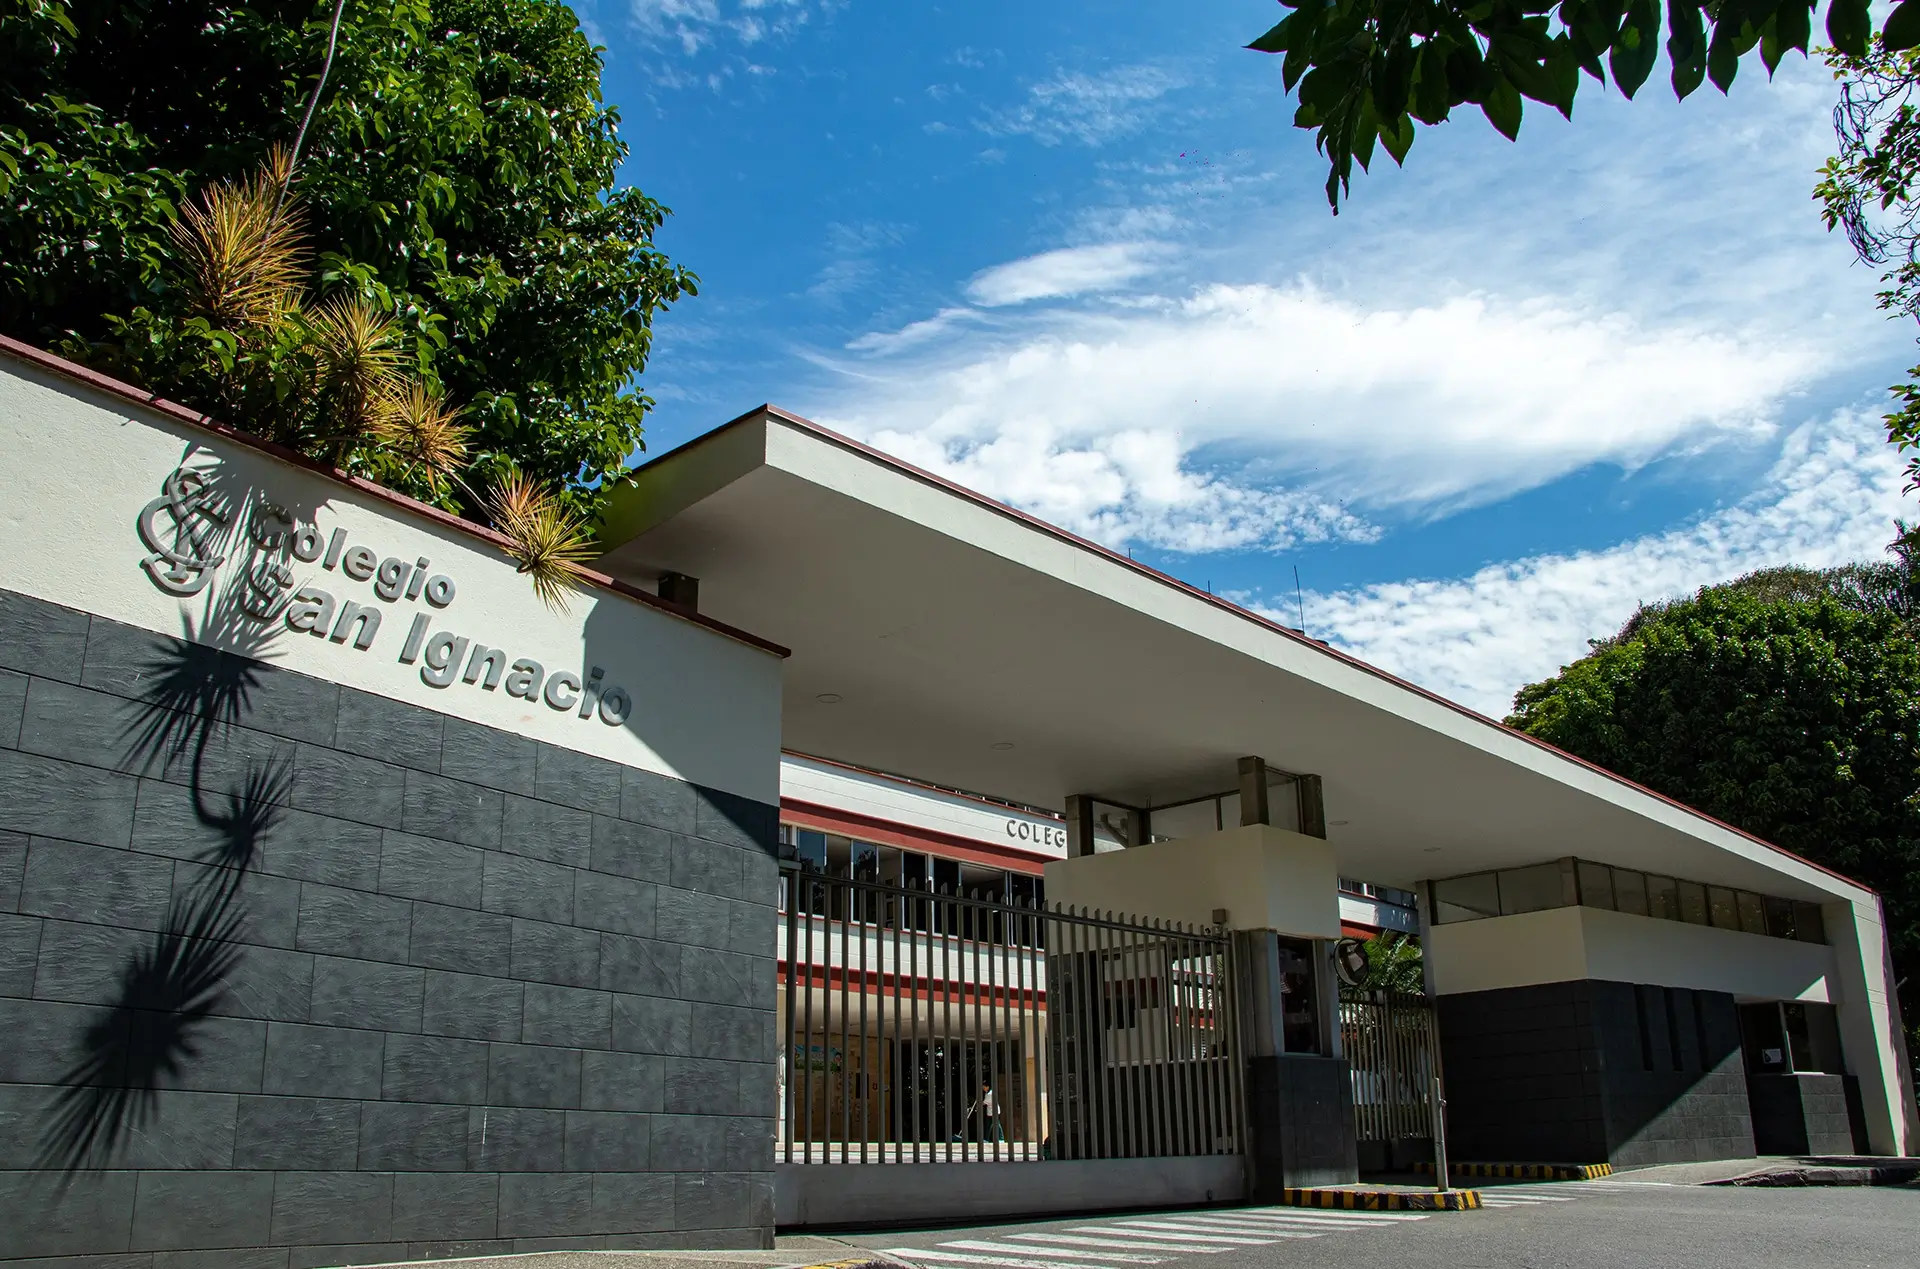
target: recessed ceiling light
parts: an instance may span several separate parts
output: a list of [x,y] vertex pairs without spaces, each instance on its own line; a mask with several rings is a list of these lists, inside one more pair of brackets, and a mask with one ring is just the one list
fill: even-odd
[[827,704],[835,704],[840,702],[844,699],[841,694],[829,692],[818,694],[815,699],[820,703]]
[[1013,742],[993,742],[990,747],[994,750],[999,751],[1007,751],[1015,748]]

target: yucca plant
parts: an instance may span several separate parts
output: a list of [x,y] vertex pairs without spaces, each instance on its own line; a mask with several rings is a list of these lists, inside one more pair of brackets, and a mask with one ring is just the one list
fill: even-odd
[[383,393],[374,404],[365,439],[369,474],[384,483],[449,508],[458,474],[467,466],[472,429],[460,423],[461,411],[445,401],[442,393],[416,378]]
[[304,318],[306,342],[314,362],[315,388],[320,406],[315,437],[325,455],[337,466],[344,466],[351,450],[368,434],[381,401],[404,390],[402,347],[398,325],[358,296],[332,298]]
[[570,596],[583,579],[583,565],[596,554],[592,532],[582,517],[566,506],[552,490],[515,470],[496,485],[488,501],[493,526],[509,539],[508,554],[517,562],[519,572],[527,574],[539,598],[557,612],[568,611]]
[[276,147],[251,179],[212,185],[199,201],[187,204],[169,232],[186,276],[190,311],[220,329],[233,332],[272,331],[298,308],[309,257],[297,199],[282,197],[291,177],[291,158],[286,150]]

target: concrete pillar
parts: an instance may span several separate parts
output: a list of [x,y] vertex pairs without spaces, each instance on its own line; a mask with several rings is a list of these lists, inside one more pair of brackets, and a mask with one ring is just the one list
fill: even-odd
[[1270,805],[1267,767],[1264,760],[1256,755],[1239,758],[1239,797],[1241,826],[1272,823]]
[[1298,817],[1299,831],[1306,835],[1326,839],[1326,821],[1321,777],[1317,775],[1301,775],[1294,781],[1298,805]]
[[1094,819],[1094,799],[1085,794],[1075,794],[1066,799],[1065,816],[1069,858],[1090,857],[1095,854]]

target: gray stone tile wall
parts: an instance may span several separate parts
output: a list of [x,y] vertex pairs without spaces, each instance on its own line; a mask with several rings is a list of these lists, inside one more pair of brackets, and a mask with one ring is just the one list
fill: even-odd
[[0,1245],[0,1259],[135,1269],[283,1269],[519,1250],[771,1245],[777,809],[0,591]]
[[1611,1163],[1620,1166],[1753,1156],[1754,1142],[1734,1001],[1727,994],[1592,980],[1440,996],[1436,1004],[1446,1083],[1449,1154],[1459,1160],[1528,1163]]

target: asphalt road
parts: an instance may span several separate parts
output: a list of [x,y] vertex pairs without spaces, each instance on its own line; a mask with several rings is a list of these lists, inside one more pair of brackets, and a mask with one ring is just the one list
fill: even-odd
[[1611,1181],[1486,1187],[1481,1192],[1496,1205],[1475,1212],[1430,1214],[1418,1219],[1385,1219],[1365,1213],[1311,1212],[1288,1208],[1192,1210],[908,1232],[837,1235],[835,1241],[922,1269],[1287,1269],[1363,1269],[1804,1269],[1839,1265],[1849,1269],[1917,1269],[1920,1265],[1920,1186],[1771,1189],[1648,1184],[1617,1178]]

